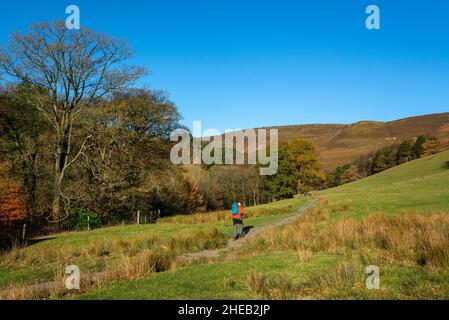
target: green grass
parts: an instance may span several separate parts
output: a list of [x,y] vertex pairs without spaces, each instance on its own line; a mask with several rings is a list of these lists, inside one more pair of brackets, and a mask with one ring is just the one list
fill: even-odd
[[335,262],[336,257],[321,255],[317,255],[310,263],[300,264],[296,255],[291,253],[270,253],[252,257],[243,257],[242,259],[211,264],[197,265],[181,268],[172,271],[155,274],[146,279],[140,279],[129,282],[122,281],[109,288],[99,289],[77,297],[83,299],[215,299],[254,299],[259,298],[252,293],[247,284],[247,277],[251,271],[258,270],[269,276],[277,276],[281,275],[299,281],[312,272],[320,272]]
[[39,268],[35,270],[28,268],[24,268],[21,270],[12,270],[3,266],[0,266],[0,288],[5,287],[13,283],[21,283],[25,282],[29,283],[37,281],[42,282],[52,278],[53,274],[52,270],[47,268]]
[[398,166],[361,180],[331,189],[316,193],[316,195],[324,197],[329,200],[330,206],[337,207],[346,205],[352,208],[343,213],[346,216],[364,217],[367,213],[382,212],[386,214],[393,214],[405,211],[434,212],[449,212],[449,168],[447,164],[449,160],[449,150],[443,152]]
[[[396,299],[406,298],[425,299],[440,298],[449,295],[449,270],[435,270],[431,268],[409,265],[398,261],[394,261],[382,266],[382,290],[370,291],[364,288],[364,267],[368,260],[385,261],[382,251],[362,252],[351,249],[341,253],[313,252],[310,261],[300,263],[296,252],[287,250],[280,252],[263,252],[254,256],[245,254],[244,247],[240,258],[210,264],[196,265],[177,269],[153,275],[145,279],[139,279],[129,282],[121,281],[109,287],[95,290],[77,297],[81,299],[251,299],[260,297],[249,289],[247,278],[250,272],[255,270],[268,278],[280,275],[288,286],[292,285],[304,289],[304,286],[314,288],[313,293],[301,292],[300,298],[340,298],[377,299],[381,298]],[[435,155],[405,164],[359,181],[315,194],[328,200],[332,214],[326,224],[336,222],[346,216],[360,219],[375,212],[380,212],[387,215],[398,214],[408,211],[427,213],[440,213],[449,212],[449,169],[447,163],[449,159],[449,150]],[[352,273],[346,274],[345,264],[360,271],[352,280]]]

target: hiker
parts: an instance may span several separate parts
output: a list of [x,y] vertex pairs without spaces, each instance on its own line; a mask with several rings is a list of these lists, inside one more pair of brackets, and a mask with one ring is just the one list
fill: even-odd
[[231,216],[233,221],[234,229],[234,238],[233,236],[234,241],[238,239],[238,237],[242,235],[243,231],[243,226],[238,204],[236,201],[234,201],[231,208]]
[[243,221],[244,217],[244,209],[243,204],[239,202],[238,205],[238,209],[241,221],[242,229],[241,236],[244,236],[244,225]]

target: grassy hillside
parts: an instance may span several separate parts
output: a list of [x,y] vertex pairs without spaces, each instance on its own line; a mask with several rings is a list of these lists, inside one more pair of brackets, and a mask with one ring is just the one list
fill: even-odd
[[401,165],[361,180],[317,193],[317,195],[325,197],[332,205],[339,206],[345,205],[352,208],[351,214],[362,214],[379,211],[389,214],[409,210],[425,212],[449,212],[449,150],[437,154]]
[[333,169],[341,165],[351,162],[361,155],[389,146],[399,141],[423,135],[435,136],[439,138],[444,146],[449,146],[449,113],[425,115],[388,122],[363,121],[352,124],[324,124],[287,126],[275,127],[279,129],[280,140],[290,141],[292,139],[299,138],[311,141],[316,146],[319,153],[319,157],[322,162],[325,169]]
[[[251,240],[239,251],[214,261],[179,268],[130,282],[120,282],[113,286],[92,291],[82,295],[82,299],[180,299],[184,298],[201,299],[248,299],[257,298],[280,299],[449,299],[449,201],[449,166],[449,150],[439,154],[408,163],[360,181],[333,189],[318,193],[323,200],[321,206],[280,230],[273,229]],[[381,290],[368,290],[365,286],[365,267],[373,264],[379,266],[381,273]]]
[[[42,255],[55,270],[75,261],[90,272],[102,270],[114,276],[107,282],[88,282],[85,277],[83,290],[69,297],[63,290],[50,292],[52,298],[103,299],[323,299],[449,299],[449,189],[449,150],[441,153],[405,164],[359,181],[315,194],[320,200],[319,206],[282,228],[269,228],[257,236],[248,238],[242,247],[225,252],[218,256],[180,264],[164,253],[177,255],[183,252],[222,247],[222,239],[230,236],[231,227],[222,225],[223,212],[168,218],[155,225],[111,228],[87,233],[70,234],[3,256],[1,260],[6,276],[2,272],[3,282],[28,281],[14,273],[29,274],[28,264],[34,265],[35,271],[42,267],[44,260],[38,260]],[[269,224],[297,211],[305,202],[305,198],[296,198],[287,201],[251,208],[253,217],[246,222],[252,225]],[[381,274],[381,290],[367,290],[365,268],[370,265],[379,266]],[[73,244],[72,253],[58,256],[58,252],[66,251]],[[19,290],[18,296],[28,297]],[[120,264],[120,269],[114,269],[114,264]]]

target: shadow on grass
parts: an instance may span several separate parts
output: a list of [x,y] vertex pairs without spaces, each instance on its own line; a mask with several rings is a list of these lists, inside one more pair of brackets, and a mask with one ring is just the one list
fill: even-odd
[[58,238],[55,236],[53,237],[47,237],[43,238],[29,239],[27,241],[27,246],[31,246],[39,243],[42,242]]
[[254,226],[244,226],[243,230],[243,234],[245,235],[249,233],[252,228],[254,228]]

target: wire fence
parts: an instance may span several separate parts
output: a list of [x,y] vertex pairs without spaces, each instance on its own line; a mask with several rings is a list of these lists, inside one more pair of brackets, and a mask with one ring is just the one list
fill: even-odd
[[96,226],[91,224],[90,217],[86,217],[86,221],[82,224],[82,228],[74,226],[70,221],[64,220],[58,223],[50,223],[42,218],[31,222],[23,220],[19,221],[0,221],[0,249],[10,248],[15,245],[26,245],[31,240],[38,240],[47,237],[55,236],[55,235],[69,232],[90,231],[96,229],[100,229],[108,227],[124,225],[149,224],[157,223],[156,222],[160,216],[160,210],[156,210],[146,213],[141,213],[139,210],[134,217],[126,218],[128,219],[117,220]]

